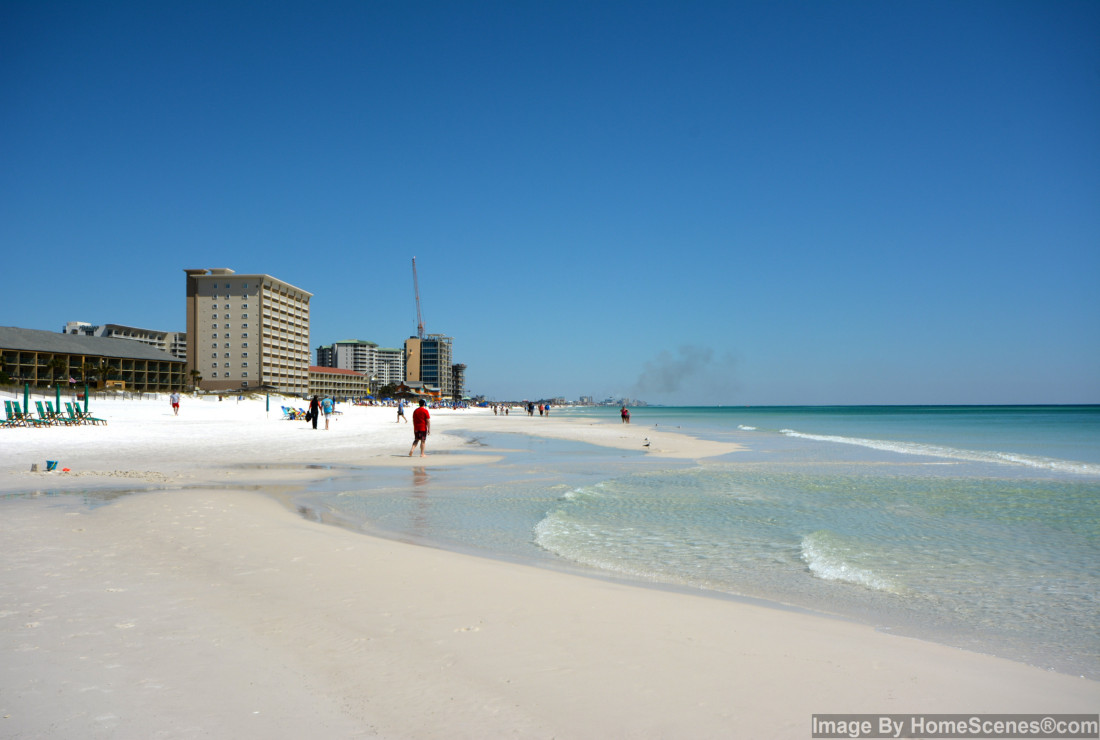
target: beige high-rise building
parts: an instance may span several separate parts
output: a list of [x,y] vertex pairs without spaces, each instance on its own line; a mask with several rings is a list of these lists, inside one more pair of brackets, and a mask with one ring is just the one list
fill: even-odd
[[247,390],[269,388],[287,393],[306,395],[309,391],[310,343],[310,301],[312,294],[266,274],[239,275],[229,268],[184,270],[187,276],[187,362],[188,379],[194,370],[201,377],[198,386],[207,390]]
[[411,337],[405,341],[405,362],[406,382],[420,382],[431,388],[438,389],[444,398],[451,398],[454,394],[454,388],[452,368],[452,354],[453,338],[438,334],[429,334],[423,338]]

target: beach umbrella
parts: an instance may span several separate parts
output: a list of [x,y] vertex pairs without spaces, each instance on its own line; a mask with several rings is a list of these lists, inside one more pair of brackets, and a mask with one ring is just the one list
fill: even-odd
[[23,408],[25,411],[29,409],[29,382],[25,382],[24,391],[24,403]]
[[85,384],[84,389],[84,412],[87,413],[89,406],[88,396],[89,392],[89,388],[88,384]]
[[56,408],[60,413],[61,407],[61,397],[60,384],[56,384],[55,388],[56,390]]

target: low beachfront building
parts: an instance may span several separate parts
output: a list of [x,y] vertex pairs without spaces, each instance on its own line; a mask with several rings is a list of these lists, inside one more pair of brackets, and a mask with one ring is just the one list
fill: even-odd
[[86,384],[99,388],[109,387],[138,392],[165,391],[184,388],[187,384],[184,361],[158,349],[134,340],[61,333],[13,327],[0,327],[0,382],[18,385],[29,384],[35,387]]
[[337,399],[353,399],[364,398],[371,395],[370,378],[363,373],[347,369],[316,366],[309,366],[309,395],[327,396]]

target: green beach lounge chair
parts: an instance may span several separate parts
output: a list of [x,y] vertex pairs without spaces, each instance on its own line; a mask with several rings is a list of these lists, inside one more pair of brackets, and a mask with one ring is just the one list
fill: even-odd
[[35,401],[38,415],[38,420],[50,425],[54,424],[54,420],[51,420],[44,407],[43,402],[39,401]]
[[52,402],[47,401],[45,404],[48,417],[55,423],[60,423],[68,425],[73,422],[65,416],[59,409],[55,411]]
[[[55,410],[52,403],[48,401],[45,402],[46,412],[46,417],[54,423],[58,424],[73,425],[75,422],[67,417],[59,410]],[[42,416],[42,409],[39,407],[39,415]]]
[[70,402],[66,402],[65,405],[69,413],[70,417],[81,423],[97,425],[101,423],[105,425],[108,424],[106,420],[93,417],[81,411],[77,405],[74,410],[74,405]]
[[25,426],[14,414],[10,400],[5,400],[5,406],[6,418],[2,422],[3,426],[8,427]]
[[50,426],[49,422],[41,421],[30,416],[30,414],[23,412],[18,402],[14,401],[11,403],[16,418],[22,421],[25,426],[32,426],[37,427]]

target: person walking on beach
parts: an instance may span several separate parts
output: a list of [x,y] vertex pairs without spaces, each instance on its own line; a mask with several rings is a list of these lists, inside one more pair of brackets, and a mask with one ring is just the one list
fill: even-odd
[[628,409],[624,405],[621,409],[621,415],[622,423],[626,424],[630,424],[630,413]]
[[325,430],[329,430],[330,415],[334,412],[334,402],[332,398],[327,395],[321,402],[321,406],[325,421]]
[[313,429],[316,430],[318,423],[318,417],[320,413],[320,403],[318,395],[314,395],[310,402],[308,412],[308,417],[312,422]]
[[399,398],[397,409],[397,418],[395,422],[396,423],[403,421],[407,423],[408,421],[405,415],[404,410],[404,400]]
[[414,441],[408,456],[412,456],[418,442],[420,445],[420,455],[422,458],[425,454],[424,450],[427,437],[430,432],[430,414],[423,399],[420,399],[418,408],[413,411],[412,420],[414,431]]
[[179,412],[180,398],[180,393],[177,391],[173,391],[170,396],[170,402],[174,413],[177,417]]

